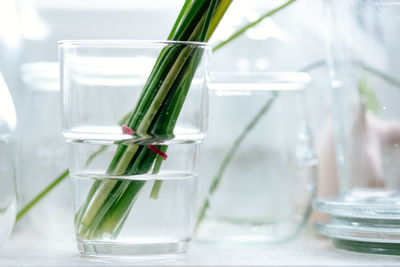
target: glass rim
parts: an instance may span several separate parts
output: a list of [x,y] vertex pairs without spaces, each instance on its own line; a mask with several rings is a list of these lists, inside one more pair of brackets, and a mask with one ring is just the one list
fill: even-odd
[[306,72],[302,71],[271,71],[263,72],[259,71],[251,72],[243,72],[237,71],[239,72],[211,72],[210,77],[210,83],[224,83],[227,81],[239,81],[244,78],[253,78],[264,79],[260,82],[264,83],[273,82],[280,82],[308,84],[312,82],[312,79],[310,74]]
[[151,44],[156,45],[179,44],[186,45],[193,45],[200,46],[206,48],[211,48],[212,46],[209,42],[187,41],[163,40],[127,39],[78,39],[76,40],[59,40],[57,43],[59,47],[69,46],[86,47],[88,46],[93,47],[134,47],[138,46]]
[[300,72],[291,71],[287,72],[217,72],[211,73],[209,83],[209,88],[211,92],[216,92],[219,94],[226,94],[228,95],[233,94],[238,95],[242,94],[247,95],[251,92],[256,93],[256,92],[273,91],[284,91],[305,90],[312,82],[311,76],[306,72]]

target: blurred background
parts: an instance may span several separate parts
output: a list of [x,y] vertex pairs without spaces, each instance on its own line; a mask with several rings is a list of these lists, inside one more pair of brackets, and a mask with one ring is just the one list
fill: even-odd
[[[0,69],[4,76],[15,102],[19,123],[19,173],[18,177],[19,207],[24,205],[67,167],[66,147],[61,132],[61,121],[59,99],[59,79],[57,57],[57,40],[70,39],[165,39],[184,1],[153,0],[149,1],[129,0],[4,0],[0,2]],[[324,152],[328,166],[324,168],[330,176],[334,176],[333,149],[330,143],[330,117],[327,70],[324,66],[325,53],[322,1],[308,0],[299,0],[293,4],[264,20],[241,36],[216,52],[212,58],[211,73],[222,72],[240,73],[257,72],[282,72],[303,70],[307,68],[313,80],[312,84],[306,89],[305,96],[307,115],[318,153]],[[73,239],[72,210],[68,182],[64,182],[16,225],[16,231],[26,231],[49,238],[57,232],[60,238]],[[242,26],[257,19],[263,14],[285,2],[278,0],[234,0],[210,43],[216,44],[228,37]],[[213,174],[217,167],[217,163],[209,164],[200,159],[201,171],[199,201],[206,195]],[[210,120],[215,116],[220,120],[233,120],[238,115],[233,112],[229,114],[223,113],[224,107],[220,106],[215,113],[210,113]],[[223,139],[224,132],[213,133],[213,140]]]

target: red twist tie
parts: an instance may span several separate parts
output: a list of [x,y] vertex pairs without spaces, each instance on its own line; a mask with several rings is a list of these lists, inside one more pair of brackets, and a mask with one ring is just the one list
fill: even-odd
[[[152,151],[157,154],[163,158],[163,160],[166,160],[168,156],[167,155],[167,154],[162,151],[158,149],[153,145],[148,145],[147,147]],[[133,135],[137,133],[132,129],[129,127],[125,125],[122,125],[122,129],[123,133],[131,135]]]
[[136,134],[136,132],[127,126],[126,125],[122,125],[122,131],[126,134],[132,135]]
[[148,145],[148,147],[149,149],[163,158],[163,160],[166,160],[168,156],[167,155],[167,154],[162,151],[158,149],[153,145]]

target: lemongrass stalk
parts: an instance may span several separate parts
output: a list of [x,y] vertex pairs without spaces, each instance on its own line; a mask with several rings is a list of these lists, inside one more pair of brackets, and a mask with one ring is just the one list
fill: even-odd
[[33,207],[45,196],[69,175],[69,172],[70,171],[66,170],[61,174],[45,188],[36,196],[26,205],[19,211],[16,217],[16,222],[20,219]]
[[[78,235],[82,237],[91,238],[99,237],[106,233],[113,233],[120,228],[120,224],[124,222],[127,215],[145,182],[143,181],[125,181],[105,180],[99,185],[93,198],[87,200],[89,203],[86,210],[82,210],[84,213],[82,220],[77,222],[79,231]],[[139,135],[147,135],[150,127],[162,106],[167,103],[166,98],[170,90],[173,90],[173,85],[181,83],[185,67],[192,65],[186,63],[191,57],[194,48],[187,46],[177,53],[177,57],[172,59],[173,65],[168,70],[166,75],[160,87],[156,89],[156,94],[144,99],[148,103],[143,116],[139,119],[131,120],[130,127],[136,128]],[[122,146],[123,152],[117,153],[110,166],[115,166],[113,174],[134,174],[146,173],[153,163],[155,157],[153,153],[148,154],[148,147],[141,147],[134,145],[129,145],[126,149]],[[205,38],[208,28],[207,23],[209,23],[219,1],[215,0],[210,2],[208,9],[203,11],[204,15],[193,14],[200,19],[196,26],[186,27],[188,31],[193,30],[189,35],[189,39],[193,39],[201,41]],[[192,7],[198,7],[200,11],[206,5],[201,1],[194,1]],[[143,114],[143,109],[138,109],[139,115]],[[136,111],[131,117],[138,118]],[[188,35],[184,30],[181,34]],[[146,87],[144,91],[150,91]],[[189,9],[188,15],[192,9]],[[193,67],[197,68],[197,64]],[[165,118],[166,121],[170,120]]]
[[[92,186],[86,200],[81,207],[75,217],[75,222],[77,223],[82,222],[83,225],[89,225],[106,201],[111,201],[116,200],[104,197],[110,193],[117,184],[113,182],[101,181],[97,180]],[[138,147],[135,145],[130,146],[119,146],[116,154],[108,169],[107,173],[111,175],[120,175],[124,173],[129,164],[129,160],[132,158]],[[149,90],[154,90],[155,86],[157,86],[157,80],[163,78],[162,74],[166,69],[165,65],[176,55],[176,49],[172,48],[163,50],[163,54],[157,61],[161,67],[157,65],[153,70],[146,85]],[[146,107],[142,103],[152,95],[149,92],[142,93],[139,102],[142,105],[138,105],[132,114],[138,114],[138,110],[144,109]],[[96,194],[96,199],[92,200],[93,197],[97,189],[103,182],[100,193]],[[86,215],[84,214],[86,209],[90,209],[94,212],[88,212]],[[135,123],[135,120],[127,119],[130,124]],[[84,227],[81,233],[82,234],[87,231],[87,227]],[[107,204],[103,209],[109,208],[111,204]]]
[[[110,193],[118,183],[116,180],[104,180],[96,193],[92,198],[88,199],[89,203],[80,223],[83,227],[82,235],[97,216],[99,218],[97,221],[104,217],[107,212],[111,207],[112,203],[123,193],[127,186],[119,187],[110,198]],[[154,117],[161,105],[173,83],[177,77],[189,55],[193,51],[189,47],[185,47],[180,54],[165,79],[153,101],[142,120],[142,122],[139,126],[138,134],[141,130],[143,135],[147,133],[148,128],[150,125],[146,120],[153,120]],[[138,145],[129,145],[122,155],[119,159],[114,170],[110,175],[121,175],[126,174],[128,166],[138,151],[139,147]]]
[[222,18],[226,12],[228,8],[232,2],[232,0],[228,0],[220,4],[220,5],[216,11],[214,16],[212,19],[209,30],[206,37],[206,41],[209,41],[216,28],[219,24]]
[[247,31],[249,28],[253,27],[258,24],[266,18],[270,17],[281,10],[292,4],[298,0],[290,0],[285,3],[270,11],[264,14],[256,20],[247,24],[239,29],[229,37],[223,41],[214,46],[213,51],[214,52],[219,49],[231,42],[233,40],[237,38]]
[[[115,234],[115,229],[119,229],[122,222],[124,222],[129,212],[129,210],[132,206],[132,201],[134,201],[137,196],[138,191],[139,193],[138,186],[142,187],[145,183],[141,181],[138,181],[134,183],[130,182],[129,187],[114,206],[123,207],[121,212],[121,209],[110,209],[110,211],[105,217],[98,230],[99,234],[103,233]],[[193,63],[193,67],[186,68],[187,72],[183,75],[185,81],[191,81],[194,75],[195,66],[199,63],[195,61]],[[171,125],[170,123],[166,123],[166,121],[172,122],[172,129],[174,126],[179,112],[170,111],[163,112],[161,113],[167,114],[171,114],[170,120],[161,120],[161,122],[167,125]],[[183,86],[180,94],[174,94],[179,98],[185,98],[190,85],[190,82]],[[183,101],[172,101],[170,106],[174,110],[178,109],[180,110],[183,104],[184,99]],[[160,185],[161,187],[161,182],[156,183],[155,190],[159,190]],[[161,130],[165,128],[167,132],[171,129],[167,127],[161,127]],[[93,236],[97,236],[96,232]],[[134,191],[133,195],[131,191]]]
[[189,57],[189,55],[193,52],[193,48],[189,47],[185,47],[181,53],[178,57],[168,74],[157,94],[146,114],[143,118],[141,124],[140,122],[139,127],[137,130],[137,134],[145,136],[147,133],[147,131],[156,114],[161,106],[169,91],[169,89],[175,81],[184,64]]
[[275,101],[277,97],[277,93],[273,93],[272,95],[262,107],[256,114],[256,115],[243,130],[235,141],[227,153],[222,162],[217,172],[217,174],[214,178],[209,188],[208,194],[200,210],[195,226],[195,231],[197,231],[199,227],[205,216],[206,212],[209,207],[210,203],[210,197],[215,191],[218,187],[222,179],[223,175],[231,160],[234,155],[247,135],[255,126],[262,117],[268,112]]
[[[162,183],[162,180],[158,180],[154,181],[154,184],[151,190],[149,197],[152,199],[157,199],[159,195]],[[161,167],[162,162],[162,158],[161,157],[157,157],[153,170],[153,174],[157,174],[159,171]],[[161,151],[165,153],[167,151],[167,147],[165,146],[164,146],[160,148]]]
[[177,28],[181,21],[184,15],[186,15],[188,11],[188,7],[189,8],[192,1],[190,0],[186,0],[175,22],[169,35],[167,39],[171,41],[175,33]]

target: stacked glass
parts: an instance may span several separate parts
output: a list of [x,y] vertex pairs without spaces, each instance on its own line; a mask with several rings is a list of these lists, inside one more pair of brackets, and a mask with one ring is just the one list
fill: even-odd
[[395,1],[367,1],[327,0],[328,41],[330,52],[329,62],[331,70],[332,99],[335,123],[336,156],[339,179],[339,195],[332,199],[317,199],[314,204],[315,209],[331,215],[331,223],[315,223],[315,230],[321,234],[331,237],[338,247],[361,252],[400,254],[400,164],[400,108],[398,104],[400,99],[400,59],[399,48],[400,40],[398,33],[400,26],[400,3]]

